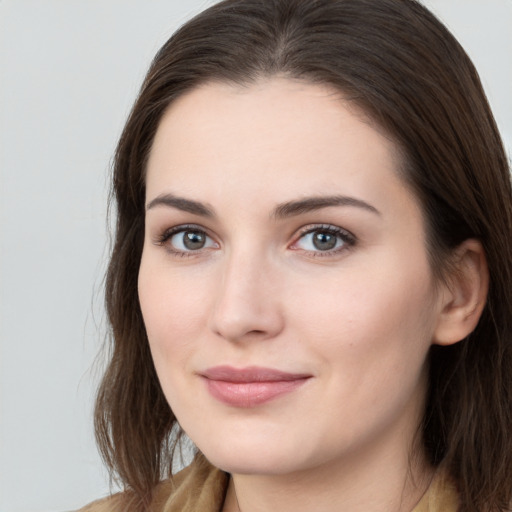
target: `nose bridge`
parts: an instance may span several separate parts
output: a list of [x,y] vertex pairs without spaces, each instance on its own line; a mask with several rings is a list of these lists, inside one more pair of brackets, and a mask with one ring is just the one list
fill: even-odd
[[233,248],[225,257],[216,293],[215,302],[212,313],[211,326],[216,333],[227,339],[239,342],[249,335],[263,338],[275,336],[282,328],[282,317],[279,305],[278,293],[277,272],[269,258],[265,256],[264,251],[246,245]]

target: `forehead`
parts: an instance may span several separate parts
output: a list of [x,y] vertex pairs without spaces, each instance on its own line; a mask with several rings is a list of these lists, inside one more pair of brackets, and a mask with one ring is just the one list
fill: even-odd
[[263,194],[277,203],[301,195],[325,194],[328,189],[344,194],[378,196],[391,185],[403,187],[398,171],[400,159],[396,145],[369,121],[356,106],[331,87],[274,77],[245,87],[221,83],[208,83],[190,91],[171,104],[160,122],[150,154],[147,172],[147,192],[148,198],[169,188],[180,193],[193,194],[208,194],[213,200],[243,195],[247,198]]

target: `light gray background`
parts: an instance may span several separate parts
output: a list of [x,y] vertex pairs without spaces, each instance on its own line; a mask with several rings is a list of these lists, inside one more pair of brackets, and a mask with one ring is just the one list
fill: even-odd
[[[55,512],[72,510],[108,492],[108,481],[93,443],[91,414],[94,388],[98,379],[92,363],[104,337],[101,290],[106,250],[106,202],[109,164],[119,133],[151,57],[175,28],[213,1],[185,0],[0,0],[0,439],[0,512]],[[427,0],[427,4],[447,23],[473,58],[480,73],[510,153],[512,139],[512,0]]]

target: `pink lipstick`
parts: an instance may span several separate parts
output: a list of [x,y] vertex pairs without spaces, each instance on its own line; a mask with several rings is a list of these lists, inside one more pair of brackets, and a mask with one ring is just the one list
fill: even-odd
[[273,399],[293,391],[303,385],[312,376],[307,374],[295,374],[269,368],[257,367],[248,367],[239,369],[228,366],[216,366],[208,369],[200,374],[205,380],[208,390],[213,397],[222,402],[234,407],[248,408],[263,404]]

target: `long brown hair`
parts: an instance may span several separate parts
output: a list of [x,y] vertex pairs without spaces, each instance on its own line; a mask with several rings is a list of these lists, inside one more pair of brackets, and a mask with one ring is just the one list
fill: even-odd
[[507,511],[512,492],[512,198],[507,158],[476,70],[459,44],[443,25],[416,0],[225,0],[206,10],[184,25],[156,55],[122,134],[115,156],[113,188],[117,219],[115,242],[107,275],[106,302],[112,337],[112,357],[98,394],[95,419],[98,444],[108,465],[135,498],[133,510],[145,509],[157,482],[170,474],[173,448],[176,440],[176,419],[162,393],[153,365],[138,300],[137,280],[144,235],[145,167],[148,153],[163,113],[172,101],[198,84],[214,80],[248,84],[262,77],[279,75],[332,85],[349,97],[392,137],[405,155],[404,176],[418,196],[426,217],[429,255],[434,272],[441,278],[448,252],[469,237],[479,238],[485,248],[490,274],[489,298],[477,328],[467,339],[448,347],[432,347],[429,357],[429,386],[422,435],[428,457],[434,465],[444,464],[459,488],[462,511]]

